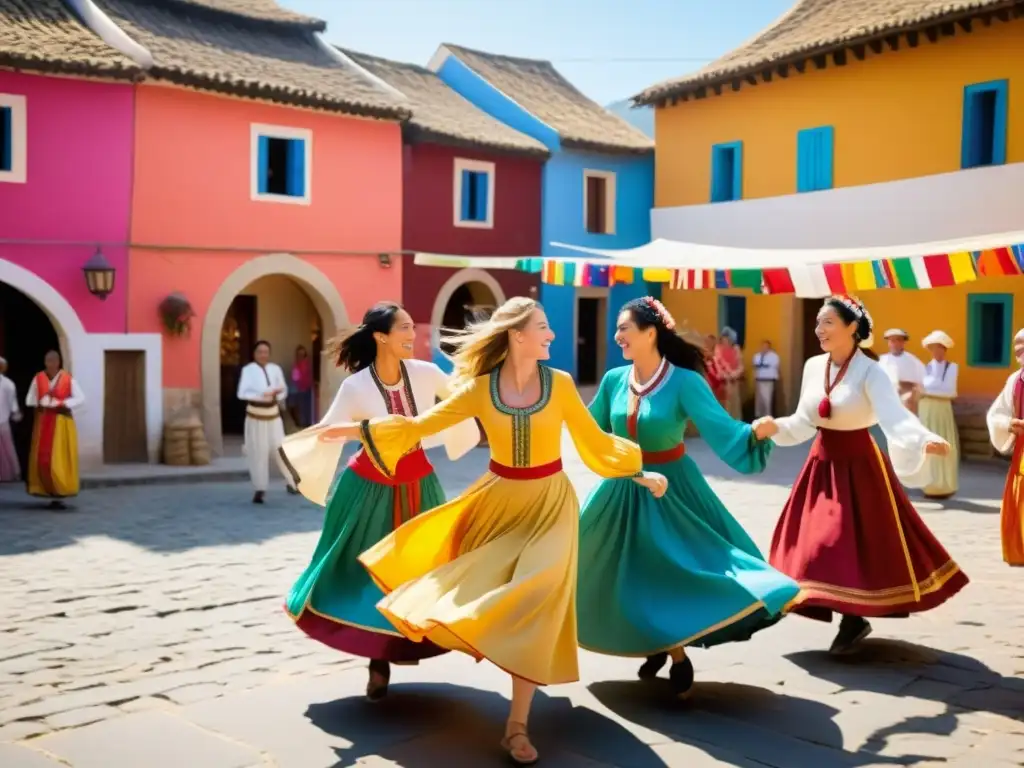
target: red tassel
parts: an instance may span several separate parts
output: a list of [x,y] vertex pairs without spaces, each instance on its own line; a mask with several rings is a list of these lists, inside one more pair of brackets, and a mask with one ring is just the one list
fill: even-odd
[[818,414],[822,419],[827,420],[831,418],[831,403],[830,399],[826,397],[821,400],[818,407]]

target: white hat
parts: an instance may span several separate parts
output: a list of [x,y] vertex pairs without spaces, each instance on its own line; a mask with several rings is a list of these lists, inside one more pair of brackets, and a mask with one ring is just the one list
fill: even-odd
[[935,330],[926,336],[922,341],[922,346],[926,348],[931,345],[938,344],[948,349],[953,347],[954,343],[951,337],[941,330]]
[[910,336],[907,332],[901,329],[897,328],[891,328],[884,333],[883,338],[887,340],[892,337],[901,337],[906,340],[909,340]]

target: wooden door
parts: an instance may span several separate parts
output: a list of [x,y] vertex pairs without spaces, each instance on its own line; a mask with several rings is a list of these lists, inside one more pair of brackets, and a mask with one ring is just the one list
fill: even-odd
[[104,414],[103,447],[104,464],[148,463],[147,437],[145,352],[135,350],[105,351],[104,368]]

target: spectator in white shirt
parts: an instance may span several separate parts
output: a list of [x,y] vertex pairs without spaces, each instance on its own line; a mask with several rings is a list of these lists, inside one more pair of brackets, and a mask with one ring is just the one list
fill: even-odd
[[7,365],[6,360],[0,356],[0,482],[11,482],[20,479],[20,466],[12,436],[11,422],[19,422],[22,417],[17,398],[16,388],[13,382],[5,376]]
[[755,378],[755,418],[760,418],[764,416],[774,416],[774,397],[779,378],[780,356],[773,350],[770,340],[764,340],[760,351],[753,356],[753,362]]
[[953,346],[953,341],[949,335],[937,329],[923,339],[922,344],[929,352],[932,358],[925,367],[922,388],[922,397],[919,403],[919,418],[926,428],[945,439],[952,447],[946,456],[929,456],[931,482],[922,489],[927,497],[934,498],[946,498],[953,495],[958,489],[959,449],[958,432],[952,403],[957,394],[958,365],[947,359],[948,350]]

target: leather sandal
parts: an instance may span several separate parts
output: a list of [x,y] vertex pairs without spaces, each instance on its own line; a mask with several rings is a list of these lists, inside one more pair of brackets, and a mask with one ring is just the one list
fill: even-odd
[[[539,760],[539,756],[529,737],[525,723],[508,722],[506,726],[506,734],[501,743],[501,748],[506,751],[510,760],[514,765],[525,766],[531,766],[537,764]],[[533,757],[524,757],[522,753],[524,748],[532,752]]]
[[390,668],[387,661],[379,660],[371,660],[369,664],[369,677],[366,688],[366,697],[369,702],[377,702],[387,696],[390,676]]

